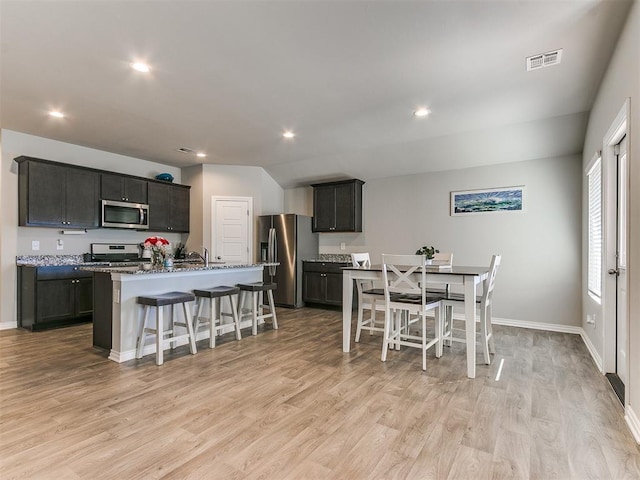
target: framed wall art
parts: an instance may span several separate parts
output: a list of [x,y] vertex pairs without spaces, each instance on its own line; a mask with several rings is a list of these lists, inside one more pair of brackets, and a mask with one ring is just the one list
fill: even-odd
[[525,186],[514,186],[509,187],[451,192],[451,216],[459,216],[491,213],[520,212],[524,212],[524,200]]

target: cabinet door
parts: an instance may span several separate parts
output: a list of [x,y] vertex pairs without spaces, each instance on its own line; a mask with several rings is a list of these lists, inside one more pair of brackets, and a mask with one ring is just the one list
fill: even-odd
[[178,232],[187,233],[189,232],[190,199],[190,191],[188,188],[173,186],[175,187],[170,187],[171,190],[169,210],[169,219],[168,224],[169,230]]
[[329,186],[325,187],[314,187],[314,206],[313,229],[314,232],[327,232],[334,231],[335,223],[335,190],[334,186]]
[[325,274],[326,286],[326,303],[333,305],[342,305],[342,299],[343,281],[342,274],[330,273]]
[[101,199],[119,201],[124,201],[124,197],[122,189],[122,177],[118,175],[112,174],[107,174],[103,173],[101,176]]
[[73,168],[68,168],[66,174],[66,225],[76,227],[95,228],[99,226],[99,174],[95,172]]
[[75,287],[75,315],[80,316],[91,315],[93,311],[93,278],[81,278],[76,280]]
[[355,183],[350,183],[335,186],[335,231],[355,231]]
[[149,224],[149,230],[154,231],[167,231],[169,226],[169,186],[163,184],[152,182],[148,182]]
[[28,169],[27,192],[27,225],[46,226],[63,226],[65,211],[65,168],[61,166],[30,161],[26,164]]
[[309,302],[325,303],[325,279],[324,274],[317,272],[303,272],[303,300]]
[[129,202],[147,204],[148,196],[147,190],[148,186],[148,182],[144,180],[135,178],[123,177],[123,188],[125,201]]
[[75,285],[74,280],[68,279],[61,279],[59,280],[48,280],[38,281],[36,287],[37,291],[36,295],[37,309],[37,314],[36,323],[43,323],[57,321],[75,317],[74,293]]

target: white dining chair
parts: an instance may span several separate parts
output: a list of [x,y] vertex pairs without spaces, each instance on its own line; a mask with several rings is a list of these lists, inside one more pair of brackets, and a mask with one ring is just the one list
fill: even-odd
[[[356,280],[356,284],[358,304],[358,315],[355,342],[359,342],[362,330],[367,330],[371,336],[375,332],[384,332],[384,323],[382,319],[378,320],[376,317],[376,311],[384,312],[384,290],[381,288],[374,288],[373,282],[369,280]],[[351,253],[352,266],[360,268],[367,268],[371,266],[370,256],[369,253]],[[368,319],[364,317],[365,310],[369,311]]]
[[[453,253],[447,252],[439,252],[434,254],[431,264],[432,265],[447,267],[452,267],[453,263]],[[445,295],[449,295],[449,284],[430,284],[428,287],[427,292],[431,294]]]
[[[426,290],[427,278],[427,269],[426,258],[421,255],[394,255],[382,254],[385,307],[385,313],[384,336],[381,360],[386,361],[389,348],[398,348],[402,345],[422,349],[422,369],[426,371],[426,355],[428,349],[435,346],[436,357],[442,356],[443,322],[442,296],[428,295]],[[427,313],[434,309],[435,326],[433,338],[428,339],[427,330]],[[420,336],[412,334],[411,327],[418,327],[420,331]],[[412,315],[418,316],[414,321]]]
[[[476,297],[476,309],[479,310],[480,324],[480,340],[484,358],[486,364],[490,364],[490,353],[495,354],[495,347],[492,329],[492,301],[497,271],[501,261],[501,255],[493,255],[491,260],[488,277],[483,283],[483,290],[482,294]],[[452,341],[466,343],[466,333],[464,329],[455,329],[454,325],[453,310],[455,306],[464,306],[464,295],[460,293],[449,293],[443,302],[445,309],[444,339],[450,346]],[[457,331],[460,335],[456,336]]]

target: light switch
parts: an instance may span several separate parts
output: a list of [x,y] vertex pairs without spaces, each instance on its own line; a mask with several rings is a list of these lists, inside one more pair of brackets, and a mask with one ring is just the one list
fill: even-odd
[[345,250],[346,248],[346,244],[343,242],[344,243],[340,243],[340,248],[341,250]]
[[32,241],[32,250],[35,251],[39,250],[40,248],[40,242],[36,240]]
[[56,248],[58,250],[63,250],[64,248],[64,243],[62,239],[57,239]]

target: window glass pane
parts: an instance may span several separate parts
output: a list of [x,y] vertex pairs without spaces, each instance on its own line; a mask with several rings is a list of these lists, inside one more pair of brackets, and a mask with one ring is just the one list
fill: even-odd
[[601,159],[598,158],[588,173],[588,291],[597,298],[601,297],[602,255],[602,184]]

